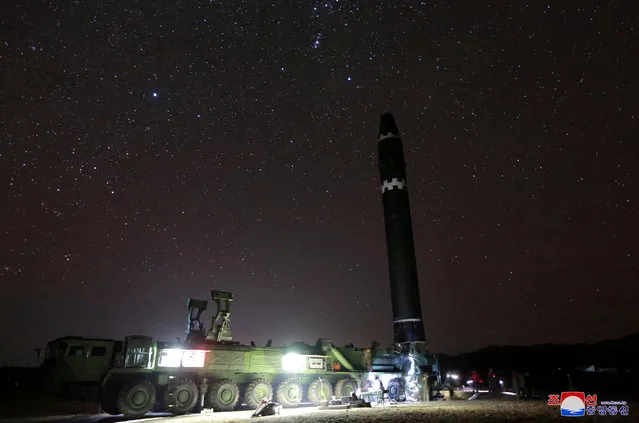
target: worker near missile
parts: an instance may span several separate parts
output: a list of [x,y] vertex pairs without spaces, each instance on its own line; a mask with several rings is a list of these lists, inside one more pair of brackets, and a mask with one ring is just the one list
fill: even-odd
[[430,381],[429,374],[426,372],[422,372],[420,376],[420,379],[419,383],[421,387],[422,393],[421,397],[422,401],[429,402],[430,400]]
[[375,380],[377,381],[379,393],[378,402],[379,404],[383,404],[384,402],[384,395],[387,391],[385,389],[382,380],[378,377],[380,376],[375,376]]

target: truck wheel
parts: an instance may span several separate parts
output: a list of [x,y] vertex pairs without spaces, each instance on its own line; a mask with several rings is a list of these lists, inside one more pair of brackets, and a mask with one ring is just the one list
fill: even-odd
[[122,414],[118,408],[117,403],[117,395],[118,389],[113,389],[103,388],[99,394],[99,402],[101,407],[103,411],[111,415],[117,415]]
[[396,378],[391,380],[388,384],[387,388],[388,394],[390,400],[401,401],[405,400],[403,384],[401,379]]
[[302,387],[296,380],[292,379],[288,379],[279,384],[276,393],[276,398],[278,403],[282,404],[283,407],[288,408],[295,408],[299,406],[301,402],[303,393]]
[[357,384],[355,380],[349,378],[345,378],[338,381],[335,386],[335,396],[339,399],[342,397],[346,396],[350,397],[352,393],[357,392]]
[[192,380],[188,379],[180,379],[177,384],[175,391],[173,405],[169,407],[168,389],[165,390],[164,397],[164,404],[166,405],[169,412],[175,415],[180,415],[188,413],[194,409],[198,399],[198,388]]
[[244,401],[250,408],[257,408],[257,407],[263,399],[270,400],[272,399],[273,392],[271,384],[267,380],[259,378],[261,379],[256,379],[250,382],[247,387],[245,392]]
[[222,379],[214,382],[208,389],[207,400],[208,405],[214,409],[214,411],[231,411],[235,409],[239,400],[239,389],[236,383],[230,379]]
[[315,406],[319,405],[320,401],[326,401],[330,400],[333,394],[332,388],[329,381],[325,379],[318,379],[309,384],[308,394],[308,398],[311,403]]
[[128,385],[121,389],[117,397],[117,406],[120,412],[127,417],[133,417],[137,418],[142,417],[154,407],[156,396],[156,391],[154,386],[148,381],[142,381]]

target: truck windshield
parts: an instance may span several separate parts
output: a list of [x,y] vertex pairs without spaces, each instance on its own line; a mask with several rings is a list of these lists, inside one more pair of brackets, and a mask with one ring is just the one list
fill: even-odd
[[146,368],[150,367],[151,361],[151,347],[131,347],[127,349],[125,362],[124,366],[128,368]]

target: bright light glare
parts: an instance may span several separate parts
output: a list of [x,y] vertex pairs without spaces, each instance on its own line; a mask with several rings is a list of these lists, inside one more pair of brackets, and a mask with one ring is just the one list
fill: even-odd
[[413,357],[409,357],[410,364],[410,368],[407,374],[407,376],[411,377],[414,376],[415,372],[415,360]]
[[195,367],[200,368],[204,366],[206,351],[198,350],[188,350],[183,352],[182,359],[182,367]]
[[300,372],[304,370],[306,366],[306,359],[304,356],[294,353],[288,353],[281,357],[282,370],[289,372]]
[[400,373],[375,373],[371,372],[368,374],[368,378],[372,383],[371,390],[368,392],[375,392],[379,390],[379,382],[374,377],[379,377],[385,389],[387,388],[389,383],[392,379],[399,378],[402,376]]
[[456,380],[460,377],[456,374],[453,374],[449,373],[448,372],[447,377],[452,379]]
[[164,349],[160,351],[158,362],[158,367],[180,367],[182,358],[182,349]]

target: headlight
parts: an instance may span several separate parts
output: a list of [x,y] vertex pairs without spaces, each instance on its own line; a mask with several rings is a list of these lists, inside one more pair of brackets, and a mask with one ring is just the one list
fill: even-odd
[[300,372],[304,370],[306,366],[306,359],[304,356],[294,353],[287,353],[282,357],[281,361],[283,370],[289,372]]

